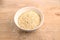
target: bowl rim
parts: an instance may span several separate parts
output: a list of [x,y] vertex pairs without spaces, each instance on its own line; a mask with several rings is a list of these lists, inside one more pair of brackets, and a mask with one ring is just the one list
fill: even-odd
[[[14,21],[17,27],[24,31],[32,31],[37,29],[43,25],[44,20],[44,16],[42,10],[37,9],[39,8],[33,7],[24,7],[18,10],[17,11],[14,17]],[[26,30],[21,27],[20,26],[18,23],[18,18],[22,13],[27,11],[27,10],[31,9],[30,10],[32,9],[38,11],[40,13],[38,13],[41,17],[41,21],[38,27],[33,29],[27,30]],[[22,10],[23,10],[23,11],[22,12]]]

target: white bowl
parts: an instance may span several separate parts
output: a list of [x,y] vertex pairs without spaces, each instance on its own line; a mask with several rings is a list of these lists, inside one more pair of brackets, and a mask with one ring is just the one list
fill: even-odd
[[[28,31],[32,31],[37,29],[42,26],[44,18],[44,16],[42,10],[38,10],[37,8],[33,7],[24,7],[20,9],[16,12],[16,13],[14,17],[14,21],[18,28],[22,29],[20,30]],[[36,28],[30,30],[26,30],[21,27],[20,26],[18,23],[18,17],[23,13],[29,10],[34,10],[35,11],[40,15],[41,19],[40,25]]]

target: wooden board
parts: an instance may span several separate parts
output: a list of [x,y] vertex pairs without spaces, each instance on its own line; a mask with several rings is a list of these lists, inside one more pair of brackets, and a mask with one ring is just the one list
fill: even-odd
[[[60,40],[60,0],[0,0],[0,40]],[[41,9],[44,15],[44,23],[41,28],[40,28],[37,30],[33,32],[24,32],[19,29],[15,24],[13,19],[15,14],[17,10],[23,7],[25,7],[26,6],[30,6],[37,7],[40,11]]]

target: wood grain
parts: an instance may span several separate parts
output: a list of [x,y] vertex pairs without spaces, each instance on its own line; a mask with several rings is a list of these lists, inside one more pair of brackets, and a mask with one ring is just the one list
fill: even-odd
[[[0,40],[60,40],[60,0],[0,0]],[[43,11],[44,17],[44,23],[41,28],[40,28],[37,30],[33,32],[29,32],[28,34],[28,32],[24,32],[22,31],[18,28],[17,27],[14,22],[13,19],[15,14],[17,10],[23,7],[25,7],[26,6],[31,6],[39,8],[38,9]]]

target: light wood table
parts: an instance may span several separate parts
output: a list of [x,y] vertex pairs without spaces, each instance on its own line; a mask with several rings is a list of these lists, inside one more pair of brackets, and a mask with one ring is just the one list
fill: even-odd
[[[60,0],[0,0],[0,40],[60,40]],[[44,24],[41,26],[43,27],[41,27],[37,30],[33,32],[24,32],[19,29],[14,23],[14,20],[13,19],[15,14],[17,10],[23,7],[26,7],[24,6],[28,6],[31,7],[29,6],[37,7],[40,11],[41,9],[44,15]]]

